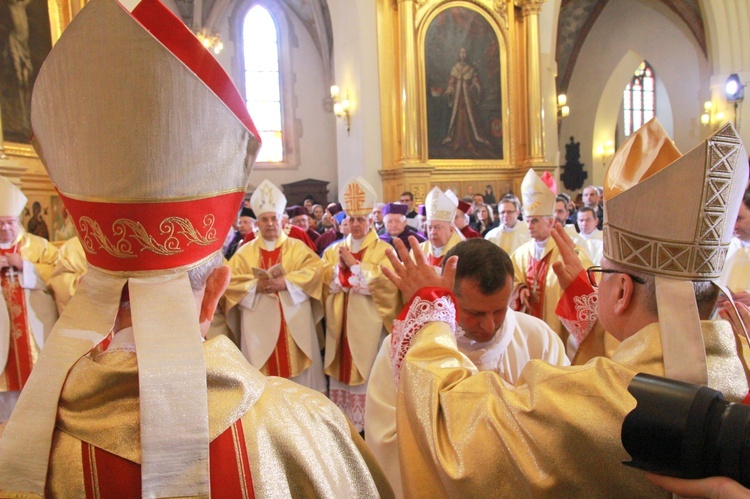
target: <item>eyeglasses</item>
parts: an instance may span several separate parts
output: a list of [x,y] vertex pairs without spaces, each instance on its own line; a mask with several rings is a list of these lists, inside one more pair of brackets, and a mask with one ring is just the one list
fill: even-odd
[[597,273],[606,274],[623,274],[627,275],[635,282],[642,285],[646,283],[646,281],[640,277],[634,275],[629,273],[617,270],[611,269],[604,269],[599,266],[593,266],[586,269],[587,276],[590,283],[592,287],[597,288],[599,280],[596,275]]

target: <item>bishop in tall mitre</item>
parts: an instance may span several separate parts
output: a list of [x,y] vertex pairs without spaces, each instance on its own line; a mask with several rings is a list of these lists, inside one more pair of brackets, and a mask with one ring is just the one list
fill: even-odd
[[428,240],[420,244],[423,253],[428,256],[429,262],[437,271],[441,272],[441,265],[445,254],[457,244],[464,239],[454,224],[455,213],[458,205],[458,200],[452,192],[448,194],[441,191],[438,187],[434,187],[425,198],[426,228]]
[[286,198],[279,188],[265,179],[255,190],[250,200],[251,207],[257,217],[258,237],[240,247],[228,264],[233,274],[224,298],[228,326],[239,339],[242,352],[252,365],[267,375],[288,378],[310,388],[326,393],[326,383],[323,371],[319,337],[316,331],[323,316],[322,291],[324,272],[322,260],[302,241],[290,237],[281,229],[281,219],[286,207]]
[[[539,177],[531,168],[525,176],[521,186],[523,203],[524,219],[528,223],[531,239],[519,247],[511,256],[513,262],[515,275],[514,280],[516,298],[513,308],[539,318],[546,322],[560,337],[566,345],[567,354],[572,359],[579,343],[584,337],[577,338],[570,335],[557,316],[555,310],[562,293],[558,279],[552,268],[552,264],[559,259],[559,250],[554,240],[550,236],[550,232],[555,222],[554,212],[555,204],[555,194]],[[586,267],[591,265],[584,249],[576,248]]]
[[323,258],[328,266],[325,279],[326,301],[326,332],[325,371],[330,377],[330,398],[344,411],[359,432],[364,430],[366,388],[371,369],[381,343],[391,329],[393,320],[400,307],[399,291],[382,272],[382,266],[391,267],[386,253],[392,246],[380,239],[372,228],[369,216],[377,199],[375,191],[365,179],[358,177],[347,182],[342,188],[339,196],[350,227],[350,233],[345,239],[330,246],[323,254]]
[[4,177],[0,177],[0,282],[2,286],[0,309],[0,421],[8,419],[37,359],[40,349],[58,317],[57,311],[47,284],[52,273],[57,256],[57,249],[45,239],[26,232],[21,225],[20,218],[28,200],[21,190]]

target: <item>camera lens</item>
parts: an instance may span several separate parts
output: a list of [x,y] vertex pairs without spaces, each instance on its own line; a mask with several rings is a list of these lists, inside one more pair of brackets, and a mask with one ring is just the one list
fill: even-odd
[[628,389],[638,402],[636,408],[627,415],[623,423],[621,436],[623,445],[633,459],[627,465],[660,474],[685,478],[699,478],[718,475],[731,477],[746,486],[750,485],[750,407],[727,402],[719,391],[704,387],[639,373],[633,380]]

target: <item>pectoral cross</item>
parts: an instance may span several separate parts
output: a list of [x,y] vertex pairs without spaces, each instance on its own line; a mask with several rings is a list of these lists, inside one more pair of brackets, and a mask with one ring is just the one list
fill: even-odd
[[539,283],[537,279],[534,279],[531,287],[530,288],[531,292],[531,296],[534,298],[534,302],[538,299],[540,287]]
[[9,266],[8,269],[8,276],[10,284],[15,282],[15,278],[17,274],[14,267],[13,266]]

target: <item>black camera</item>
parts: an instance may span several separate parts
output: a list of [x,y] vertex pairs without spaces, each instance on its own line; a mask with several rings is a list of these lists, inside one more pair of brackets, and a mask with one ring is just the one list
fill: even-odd
[[633,460],[623,464],[654,473],[683,478],[702,478],[712,476],[724,476],[732,478],[746,487],[750,487],[750,406],[726,402],[721,392],[705,387],[645,374],[637,374],[627,388],[637,401],[637,406],[628,414],[623,422],[621,436],[622,444]]

